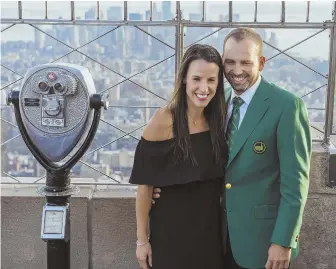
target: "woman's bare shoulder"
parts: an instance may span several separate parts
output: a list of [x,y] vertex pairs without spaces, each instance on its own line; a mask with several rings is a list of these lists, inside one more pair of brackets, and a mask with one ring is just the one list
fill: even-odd
[[166,140],[172,138],[172,124],[173,122],[171,113],[168,107],[166,106],[165,106],[156,111],[146,126],[144,130],[143,135],[144,139],[151,141],[161,141]]

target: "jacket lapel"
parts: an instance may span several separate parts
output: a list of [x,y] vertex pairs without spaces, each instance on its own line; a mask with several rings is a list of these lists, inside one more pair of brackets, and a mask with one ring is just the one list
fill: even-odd
[[[228,113],[230,101],[231,97],[232,89],[231,87],[226,89],[225,90],[225,99],[226,109],[226,113],[225,115],[229,114]],[[228,123],[228,119],[227,118],[225,122],[226,124]],[[226,127],[225,125],[225,133],[226,131],[227,125]]]
[[225,96],[225,103],[228,104],[229,104],[229,103],[231,96],[232,88],[230,87],[228,88],[226,88],[224,92]]
[[262,78],[261,82],[247,109],[246,113],[239,129],[236,134],[236,137],[232,148],[227,166],[229,166],[232,161],[238,153],[246,141],[258,124],[265,114],[269,107],[268,98],[269,100],[269,93],[267,85],[268,83]]

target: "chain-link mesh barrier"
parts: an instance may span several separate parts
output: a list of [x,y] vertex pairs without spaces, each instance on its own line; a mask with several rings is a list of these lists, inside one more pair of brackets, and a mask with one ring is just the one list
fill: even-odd
[[[160,2],[160,10],[154,2],[148,2],[147,8],[143,14],[126,2],[121,2],[119,6],[98,1],[89,3],[84,13],[85,20],[76,16],[81,2],[63,2],[64,10],[59,11],[63,17],[58,19],[52,9],[53,2],[41,2],[39,7],[45,11],[33,16],[29,12],[30,8],[26,2],[8,2],[7,7],[2,5],[1,33],[2,37],[1,68],[1,99],[11,90],[20,87],[20,83],[27,69],[35,65],[54,62],[63,62],[83,65],[89,69],[93,76],[97,90],[101,94],[108,92],[110,101],[109,109],[103,113],[97,134],[92,144],[80,161],[72,170],[72,178],[93,178],[95,182],[76,182],[80,184],[93,184],[100,185],[117,184],[122,185],[127,183],[132,168],[135,148],[146,124],[155,111],[169,100],[174,84],[175,76],[183,51],[193,43],[205,43],[215,46],[221,53],[224,39],[232,28],[243,26],[255,28],[264,40],[264,53],[267,59],[263,74],[265,78],[300,96],[307,104],[314,140],[318,142],[330,143],[333,134],[334,99],[336,64],[335,3],[330,1],[328,13],[323,8],[325,16],[319,17],[315,11],[321,9],[315,2],[304,2],[298,7],[303,11],[298,13],[301,21],[296,21],[289,11],[294,7],[289,3],[278,1],[268,8],[261,2],[248,2],[244,6],[231,2],[224,2],[221,10],[205,2],[192,2],[188,6],[187,2]],[[42,184],[45,179],[45,171],[34,159],[22,140],[15,121],[13,108],[5,105],[2,100],[1,111],[1,130],[2,184],[17,183]],[[187,11],[197,3],[199,12]],[[277,14],[269,9],[277,9]]]

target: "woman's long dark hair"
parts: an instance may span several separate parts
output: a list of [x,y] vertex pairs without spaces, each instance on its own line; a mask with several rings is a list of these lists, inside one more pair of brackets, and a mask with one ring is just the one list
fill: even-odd
[[190,160],[195,165],[197,162],[191,148],[190,136],[189,131],[187,113],[187,101],[186,86],[185,81],[190,64],[195,60],[202,59],[210,63],[214,63],[219,67],[218,80],[218,84],[216,92],[214,96],[204,110],[204,114],[210,129],[211,139],[214,155],[217,162],[222,161],[225,156],[221,156],[221,149],[225,140],[225,122],[226,110],[224,88],[223,66],[222,59],[218,51],[212,46],[200,44],[194,44],[188,48],[183,57],[178,74],[172,99],[169,105],[169,108],[173,118],[173,134],[176,139],[175,151],[177,155],[177,162],[184,160]]

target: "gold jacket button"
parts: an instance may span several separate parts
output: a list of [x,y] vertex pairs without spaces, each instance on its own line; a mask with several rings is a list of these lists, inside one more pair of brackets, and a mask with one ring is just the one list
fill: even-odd
[[230,189],[231,188],[231,184],[229,183],[226,184],[226,189]]

